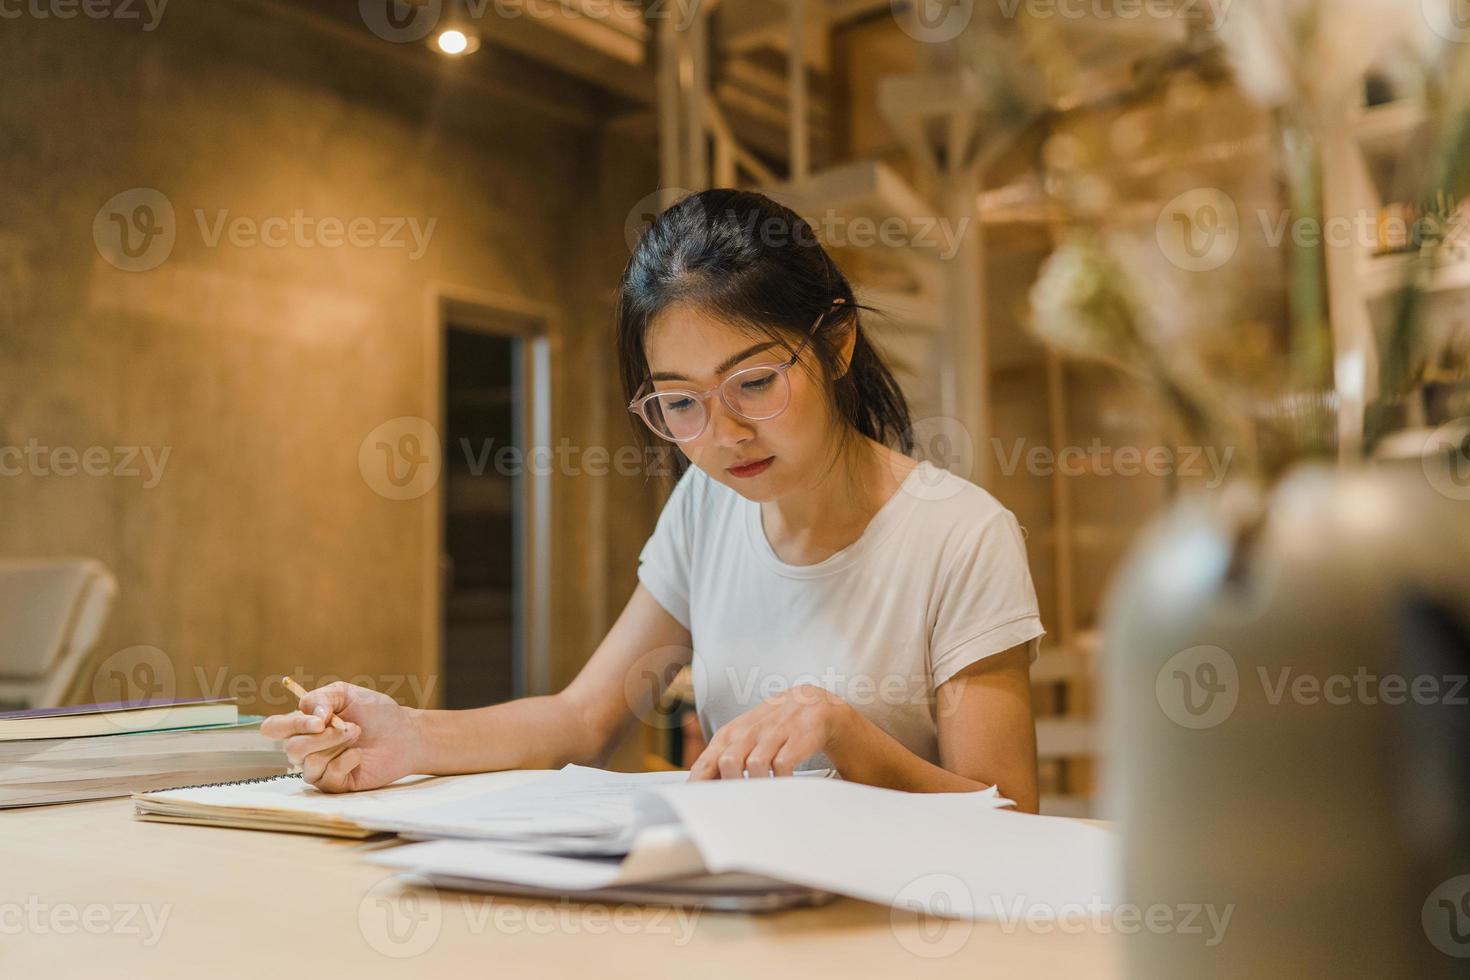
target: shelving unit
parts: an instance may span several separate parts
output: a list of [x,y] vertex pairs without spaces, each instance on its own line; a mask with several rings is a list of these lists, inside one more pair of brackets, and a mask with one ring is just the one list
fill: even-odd
[[[1378,254],[1377,243],[1355,233],[1346,244],[1328,242],[1328,267],[1336,369],[1336,385],[1340,398],[1339,445],[1344,459],[1357,455],[1362,444],[1365,407],[1379,396],[1379,354],[1384,333],[1393,318],[1396,298],[1415,268],[1410,254]],[[1352,221],[1354,229],[1374,228],[1381,208],[1395,199],[1403,167],[1425,157],[1430,126],[1423,105],[1407,100],[1361,109],[1341,135],[1323,149],[1327,215]],[[1426,336],[1434,343],[1450,343],[1454,334],[1470,322],[1470,250],[1452,247],[1421,283],[1428,297]],[[1421,424],[1411,404],[1409,424]]]

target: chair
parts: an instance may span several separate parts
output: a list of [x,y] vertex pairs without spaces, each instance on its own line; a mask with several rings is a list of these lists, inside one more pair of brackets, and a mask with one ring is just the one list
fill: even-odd
[[117,581],[105,565],[95,559],[68,559],[0,560],[0,709],[52,707],[59,704],[103,631],[117,590]]

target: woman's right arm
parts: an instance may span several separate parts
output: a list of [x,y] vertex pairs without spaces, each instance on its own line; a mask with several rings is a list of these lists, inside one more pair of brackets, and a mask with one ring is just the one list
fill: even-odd
[[[265,719],[260,730],[269,738],[284,738],[289,759],[302,765],[305,780],[327,791],[361,790],[381,786],[410,773],[447,774],[526,768],[558,768],[567,763],[596,764],[604,763],[635,719],[646,716],[680,666],[689,662],[692,642],[689,633],[640,584],[602,642],[571,684],[558,694],[526,698],[470,710],[425,710],[401,706],[383,694],[339,681],[311,691],[301,699],[298,711]],[[345,733],[329,727],[334,715],[348,723]]]

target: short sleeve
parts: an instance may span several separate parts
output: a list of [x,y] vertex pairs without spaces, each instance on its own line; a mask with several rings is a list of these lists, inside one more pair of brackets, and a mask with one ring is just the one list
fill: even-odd
[[1037,657],[1040,637],[1045,636],[1020,526],[1011,512],[1002,511],[971,534],[963,535],[939,582],[937,611],[930,644],[932,681],[936,688],[973,663],[1026,643],[1033,662]]
[[697,468],[691,465],[677,482],[657,520],[655,528],[639,555],[638,580],[659,604],[686,629],[690,629],[690,583],[694,534],[694,519],[698,494],[693,486],[699,477]]

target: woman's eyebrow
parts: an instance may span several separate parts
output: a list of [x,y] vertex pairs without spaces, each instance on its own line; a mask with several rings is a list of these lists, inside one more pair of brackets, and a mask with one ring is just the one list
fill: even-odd
[[[768,341],[753,346],[726,359],[717,366],[715,373],[722,374],[736,364],[756,354],[779,345],[777,341]],[[671,372],[656,372],[649,375],[650,381],[689,381],[690,379],[682,375]]]

